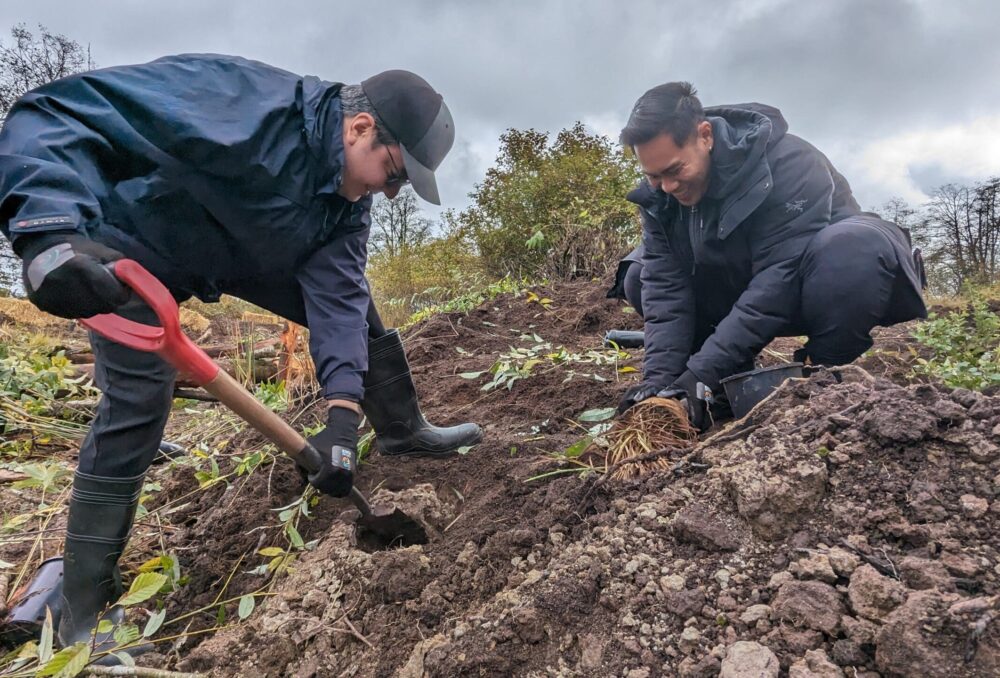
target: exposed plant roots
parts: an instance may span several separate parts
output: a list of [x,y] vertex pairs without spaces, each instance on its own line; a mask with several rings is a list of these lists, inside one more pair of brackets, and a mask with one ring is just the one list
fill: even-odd
[[606,435],[609,445],[605,462],[612,479],[629,479],[654,473],[670,471],[672,464],[668,454],[649,459],[644,455],[663,450],[683,450],[688,448],[697,440],[697,432],[690,422],[683,406],[678,400],[652,397],[634,406],[622,418],[617,421]]

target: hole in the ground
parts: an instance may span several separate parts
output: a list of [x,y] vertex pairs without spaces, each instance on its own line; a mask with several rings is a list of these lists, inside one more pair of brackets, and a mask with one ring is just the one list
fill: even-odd
[[429,539],[425,528],[421,523],[397,507],[377,506],[371,509],[371,513],[358,519],[356,523],[356,536],[359,547],[368,552],[380,551],[428,543]]
[[425,530],[418,525],[414,528],[408,529],[401,532],[396,532],[392,530],[372,529],[359,522],[356,526],[356,535],[358,547],[369,553],[394,549],[414,545],[426,544],[429,540]]

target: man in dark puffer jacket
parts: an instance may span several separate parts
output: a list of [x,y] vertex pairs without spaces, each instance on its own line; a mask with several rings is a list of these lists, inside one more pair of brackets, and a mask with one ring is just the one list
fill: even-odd
[[643,245],[624,262],[615,288],[644,316],[645,350],[643,382],[627,390],[619,408],[621,412],[658,392],[687,400],[695,425],[707,425],[698,383],[717,391],[721,379],[752,367],[754,356],[776,336],[809,336],[802,355],[815,364],[837,365],[853,361],[872,345],[871,328],[926,316],[919,269],[912,256],[908,232],[859,208],[848,184],[820,151],[787,131],[787,124],[778,109],[756,103],[703,109],[690,83],[674,82],[652,88],[637,101],[620,140],[634,151],[647,179],[627,197],[641,208]]

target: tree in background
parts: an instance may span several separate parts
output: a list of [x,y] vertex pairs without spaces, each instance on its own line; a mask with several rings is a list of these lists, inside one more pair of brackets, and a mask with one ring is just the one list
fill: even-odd
[[548,134],[532,130],[509,129],[501,136],[498,160],[470,195],[475,204],[459,215],[459,221],[467,228],[480,256],[485,271],[495,278],[511,275],[519,277],[548,277],[601,276],[616,265],[620,256],[639,239],[637,209],[624,198],[642,177],[635,163],[605,136],[590,134],[580,122],[571,127],[560,132],[550,145]]
[[884,218],[911,229],[914,245],[922,249],[931,290],[940,293],[957,293],[968,285],[988,285],[1000,282],[1000,176],[969,186],[946,184],[934,190],[929,201],[918,209],[912,208],[899,198],[889,201],[879,212]]
[[1000,279],[1000,194],[1000,176],[971,186],[945,185],[935,190],[925,208],[926,215],[922,227],[932,244],[931,252],[938,260],[946,285],[954,292],[967,285],[992,284]]
[[[389,247],[374,248],[368,263],[367,273],[378,308],[388,326],[396,326],[405,323],[413,313],[429,306],[447,301],[475,287],[485,284],[474,245],[454,212],[450,210],[444,213],[435,234],[431,234],[431,222],[427,221],[427,230],[419,240],[397,241],[397,246],[391,252]],[[376,234],[373,223],[373,239]]]
[[369,244],[373,254],[384,254],[391,257],[396,256],[408,249],[426,243],[431,235],[432,222],[422,215],[415,192],[408,186],[402,189],[394,199],[389,199],[384,196],[378,197],[374,202],[371,213],[372,223]]
[[[89,47],[85,48],[75,41],[63,35],[53,33],[40,24],[37,36],[33,34],[21,23],[10,29],[13,42],[9,45],[0,42],[0,126],[14,103],[26,92],[53,80],[75,73],[90,70],[95,67],[90,55]],[[0,238],[0,291],[20,290],[19,272],[21,264],[11,250],[9,242],[4,238]]]

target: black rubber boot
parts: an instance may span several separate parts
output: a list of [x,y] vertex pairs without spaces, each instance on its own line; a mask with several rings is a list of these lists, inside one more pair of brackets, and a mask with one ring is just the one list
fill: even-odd
[[428,423],[420,411],[415,388],[398,331],[390,330],[386,335],[368,341],[369,365],[365,380],[365,396],[362,407],[375,432],[379,448],[383,454],[394,456],[412,455],[442,456],[454,453],[458,448],[478,443],[482,437],[482,429],[475,423],[466,423],[449,427],[437,427]]
[[[120,608],[107,608],[122,595],[121,575],[117,564],[127,542],[143,485],[143,475],[130,478],[113,478],[90,475],[77,471],[70,500],[63,566],[63,608],[58,629],[59,642],[64,648],[80,641],[89,643],[99,618],[119,622],[124,614]],[[96,651],[111,649],[113,642],[108,634],[98,634],[95,645]]]

